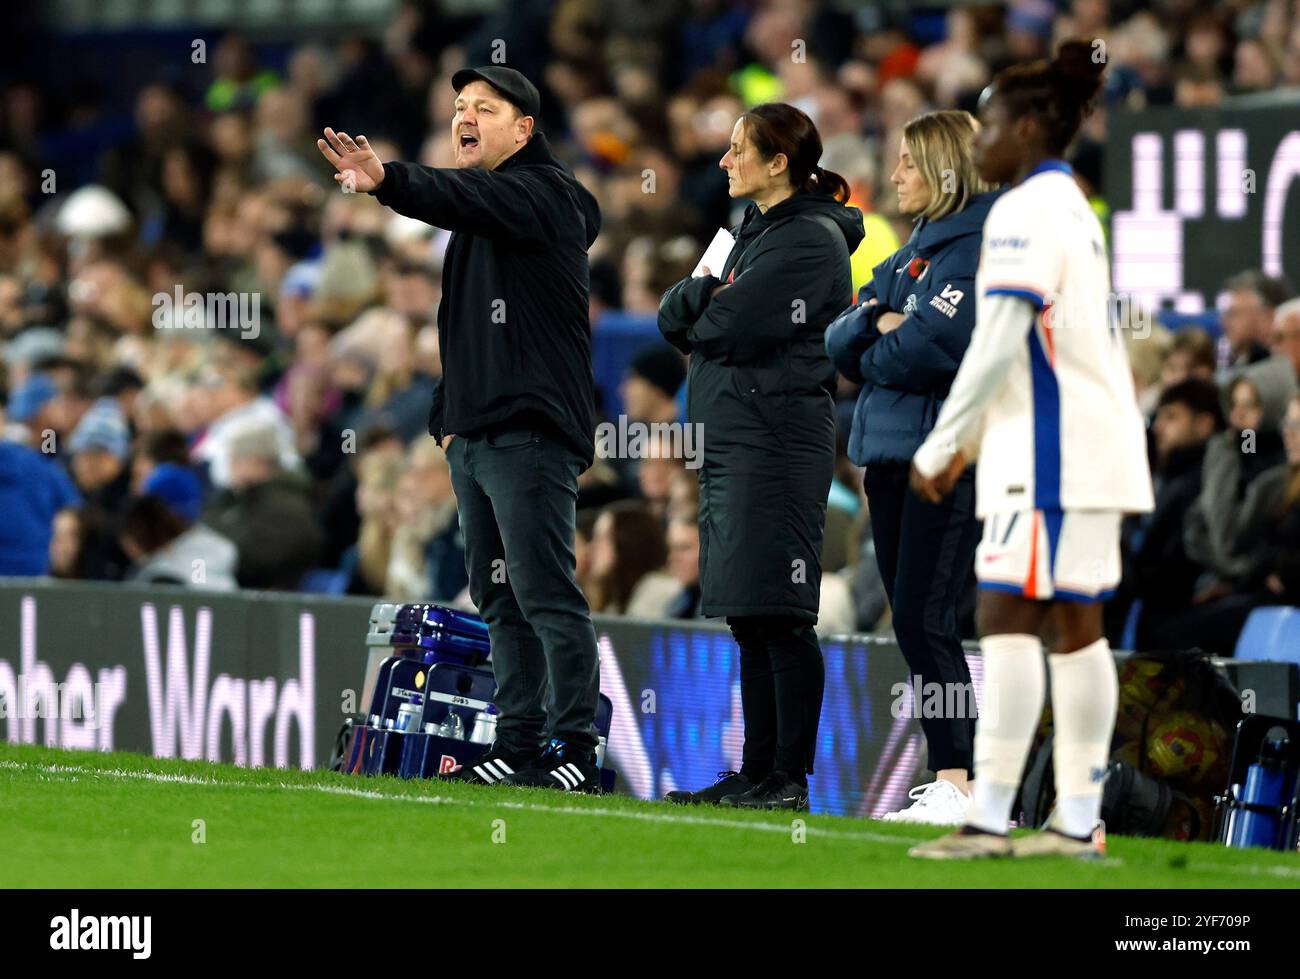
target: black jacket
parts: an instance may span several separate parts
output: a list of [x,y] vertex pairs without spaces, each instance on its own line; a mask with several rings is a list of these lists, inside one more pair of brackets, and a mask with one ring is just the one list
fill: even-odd
[[444,257],[442,298],[437,315],[444,380],[435,390],[429,418],[430,435],[471,434],[525,414],[544,417],[589,465],[594,455],[594,391],[589,323],[589,270],[587,250],[600,229],[600,213],[595,199],[553,155],[543,135],[539,133],[495,170],[430,168],[408,163],[388,163],[375,198],[402,214],[454,232]]
[[1135,518],[1138,529],[1126,589],[1133,597],[1142,599],[1146,608],[1153,611],[1167,611],[1188,607],[1195,592],[1198,579],[1205,569],[1187,555],[1183,541],[1185,516],[1201,493],[1203,464],[1207,445],[1201,443],[1172,451],[1157,473],[1155,480],[1155,504],[1152,513]]
[[849,256],[864,236],[861,212],[822,194],[800,193],[761,214],[752,204],[736,234],[737,240],[720,277],[732,284],[714,296],[719,277],[684,278],[664,295],[659,312],[660,331],[679,349],[691,354],[687,393],[688,422],[701,426],[703,442],[700,495],[702,613],[709,616],[788,615],[815,621],[818,611],[825,512],[835,455],[833,400],[836,373],[825,351],[823,335],[828,322],[853,299]]

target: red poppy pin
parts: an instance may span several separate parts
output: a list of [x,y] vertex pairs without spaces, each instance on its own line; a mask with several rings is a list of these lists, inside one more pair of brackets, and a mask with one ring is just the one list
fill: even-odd
[[928,266],[928,260],[917,257],[912,259],[908,266],[909,275],[913,278],[918,278]]

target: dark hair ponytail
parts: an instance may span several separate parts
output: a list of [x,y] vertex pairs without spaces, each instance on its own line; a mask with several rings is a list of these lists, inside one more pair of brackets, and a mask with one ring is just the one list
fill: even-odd
[[994,96],[1006,100],[1014,115],[1033,115],[1044,127],[1048,151],[1056,155],[1063,154],[1076,135],[1083,121],[1091,112],[1102,86],[1102,77],[1106,67],[1104,58],[1098,59],[1095,54],[1101,49],[1088,40],[1074,39],[1061,44],[1054,59],[1012,66],[999,73],[993,84]]
[[811,119],[798,108],[783,103],[764,103],[752,107],[741,116],[750,140],[764,160],[770,160],[779,153],[787,157],[790,183],[796,192],[821,193],[831,196],[842,203],[847,203],[850,195],[849,185],[842,176],[819,165],[823,150],[820,136]]
[[810,177],[809,186],[805,186],[805,190],[817,190],[827,194],[846,204],[850,196],[850,188],[846,179],[841,175],[817,165]]

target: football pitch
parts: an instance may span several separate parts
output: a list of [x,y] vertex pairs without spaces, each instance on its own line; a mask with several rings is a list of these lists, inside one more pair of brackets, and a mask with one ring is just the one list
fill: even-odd
[[0,747],[0,887],[380,887],[1112,887],[1179,888],[1300,887],[1300,855],[1110,836],[1106,861],[1085,863],[1056,859],[958,864],[911,860],[907,847],[942,831],[849,818],[676,807],[618,796],[578,797],[547,790],[484,788],[429,781],[416,782],[157,759],[131,754],[62,751],[6,744]]

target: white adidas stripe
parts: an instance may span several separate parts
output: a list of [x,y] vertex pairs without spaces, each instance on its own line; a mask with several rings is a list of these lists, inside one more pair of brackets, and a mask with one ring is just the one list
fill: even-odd
[[574,763],[570,763],[565,766],[566,771],[575,779],[575,785],[585,781],[585,777],[582,772],[578,769]]
[[571,778],[565,770],[561,768],[551,770],[549,774],[563,785],[566,790],[571,790],[576,784],[570,780]]
[[514,774],[514,770],[501,759],[495,759],[474,767],[474,771],[490,783],[502,780],[509,775]]

